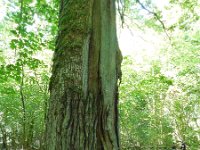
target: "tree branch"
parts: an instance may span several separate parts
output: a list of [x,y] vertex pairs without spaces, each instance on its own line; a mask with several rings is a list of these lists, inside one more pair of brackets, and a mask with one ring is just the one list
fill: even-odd
[[141,0],[136,0],[137,3],[145,10],[150,14],[151,14],[159,21],[162,26],[163,29],[166,35],[169,39],[171,42],[171,38],[167,32],[167,29],[164,23],[160,18],[157,13],[154,12],[145,7],[140,1]]

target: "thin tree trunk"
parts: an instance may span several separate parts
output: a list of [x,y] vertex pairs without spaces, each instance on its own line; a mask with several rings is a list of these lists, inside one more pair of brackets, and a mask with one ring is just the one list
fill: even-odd
[[20,91],[20,95],[22,106],[23,121],[22,124],[23,128],[23,132],[22,139],[23,147],[26,147],[27,146],[26,131],[26,108],[25,103],[24,88],[24,75],[25,77],[24,72],[24,65],[22,61],[21,68],[21,76]]
[[108,150],[115,150],[119,149],[118,120],[118,110],[117,106],[118,102],[118,86],[117,81],[120,74],[121,54],[120,56],[117,40],[115,18],[115,0],[61,0],[59,27],[59,33],[57,38],[55,54],[54,54],[52,75],[50,83],[50,97],[47,124],[46,138],[47,142],[47,150],[93,150],[97,149]]
[[0,128],[2,136],[2,145],[1,149],[3,150],[7,150],[8,149],[7,140],[7,135],[6,130],[4,126],[0,125]]

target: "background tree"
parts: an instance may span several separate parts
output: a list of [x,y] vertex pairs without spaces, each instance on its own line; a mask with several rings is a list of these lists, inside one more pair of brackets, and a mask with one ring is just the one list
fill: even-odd
[[118,102],[118,78],[120,75],[121,54],[119,50],[116,33],[115,8],[115,1],[109,0],[88,0],[75,0],[71,1],[65,0],[61,0],[60,5],[59,26],[55,52],[54,54],[52,75],[50,83],[50,97],[47,124],[47,149],[57,149],[61,150],[72,149],[104,149],[108,150],[113,149],[119,149],[118,116],[118,110],[117,106]]
[[[38,149],[43,147],[44,143],[43,137],[44,135],[44,119],[46,115],[46,102],[49,96],[48,89],[50,62],[54,41],[54,37],[53,35],[57,28],[56,27],[57,16],[55,12],[57,9],[56,4],[52,1],[48,4],[44,1],[26,1],[28,0],[17,1],[19,0],[7,1],[2,0],[0,3],[2,19],[0,26],[0,101],[0,137],[3,137],[4,145],[6,145],[7,149]],[[44,12],[44,7],[45,9],[45,15]]]

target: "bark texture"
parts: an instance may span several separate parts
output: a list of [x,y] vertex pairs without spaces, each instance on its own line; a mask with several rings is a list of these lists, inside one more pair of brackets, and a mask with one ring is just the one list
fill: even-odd
[[121,54],[119,50],[116,33],[115,10],[115,0],[61,0],[59,23],[59,31],[56,44],[56,48],[53,61],[53,66],[52,75],[50,83],[50,97],[48,114],[47,119],[47,127],[46,134],[47,150],[119,150],[118,118],[118,111],[117,107],[118,101],[118,79],[121,75],[120,67],[121,61]]

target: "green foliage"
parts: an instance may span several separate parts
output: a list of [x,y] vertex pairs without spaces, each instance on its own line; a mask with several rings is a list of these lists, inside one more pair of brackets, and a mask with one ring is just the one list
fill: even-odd
[[[42,0],[35,3],[31,0],[24,0],[22,4],[17,1],[9,2],[4,2],[9,6],[7,11],[8,15],[1,24],[1,32],[7,37],[2,45],[2,50],[1,54],[3,60],[0,61],[0,84],[1,82],[0,91],[0,115],[1,113],[0,122],[1,131],[8,131],[0,133],[1,136],[7,136],[6,146],[10,149],[21,149],[22,147],[26,149],[41,149],[44,145],[44,123],[47,109],[48,89],[50,61],[52,53],[51,51],[54,49],[54,41],[57,29],[56,25],[57,21],[57,3],[52,2],[48,4],[46,2],[40,5],[37,3],[42,3]],[[10,7],[15,7],[17,11],[15,11]],[[50,15],[53,20],[50,20]],[[4,26],[9,23],[9,26]]]
[[[168,44],[167,40],[162,49],[158,49],[159,53],[156,59],[150,58],[146,60],[150,66],[147,70],[141,68],[148,64],[144,63],[139,64],[134,60],[136,56],[124,58],[123,67],[123,78],[120,90],[120,111],[121,127],[122,149],[170,149],[174,146],[179,149],[182,141],[186,144],[187,149],[192,150],[200,149],[200,142],[199,135],[200,131],[199,116],[200,105],[199,76],[200,70],[199,66],[200,62],[199,55],[199,39],[198,22],[197,7],[199,7],[199,1],[170,1],[169,5],[166,10],[160,11],[158,15],[160,20],[163,20],[162,15],[163,11],[165,14],[165,19],[171,16],[171,12],[176,11],[177,7],[182,12],[178,12],[176,23],[170,25],[166,19],[165,30],[170,36]],[[159,21],[155,21],[156,18],[143,18],[148,28],[152,28],[162,34],[162,27]],[[154,10],[147,2],[146,5],[149,9]],[[140,54],[143,59],[146,57],[142,54]],[[158,8],[153,11],[156,13]],[[173,30],[167,30],[173,27]],[[158,41],[157,44],[161,44]],[[162,60],[164,58],[167,60]]]
[[155,149],[160,146],[163,147],[170,147],[172,144],[172,127],[168,118],[164,111],[163,105],[165,104],[164,100],[165,94],[169,87],[173,82],[172,80],[166,77],[160,73],[160,66],[153,64],[151,70],[155,70],[153,75],[151,71],[149,72],[141,72],[139,73],[133,70],[134,62],[129,61],[132,58],[125,58],[123,64],[123,80],[122,84],[120,88],[121,93],[120,94],[120,99],[121,101],[120,106],[121,126],[122,134],[123,148],[129,147],[133,149],[141,148],[142,149],[147,149],[151,148]]

